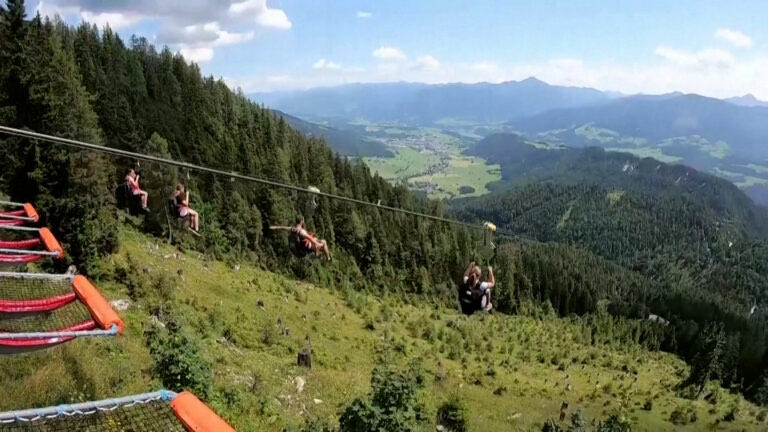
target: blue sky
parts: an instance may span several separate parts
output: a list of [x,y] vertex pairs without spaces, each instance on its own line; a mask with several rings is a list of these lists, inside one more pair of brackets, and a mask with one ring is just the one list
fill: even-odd
[[438,83],[519,80],[532,75],[554,84],[586,86],[629,93],[659,93],[677,90],[721,97],[751,93],[768,100],[768,79],[762,79],[768,67],[768,1],[607,1],[585,0],[556,1],[356,0],[166,0],[159,2],[148,0],[45,0],[27,3],[30,13],[59,14],[72,24],[84,19],[103,25],[106,21],[124,37],[139,33],[159,45],[167,44],[200,64],[203,71],[249,91],[270,91],[357,82],[416,81]]

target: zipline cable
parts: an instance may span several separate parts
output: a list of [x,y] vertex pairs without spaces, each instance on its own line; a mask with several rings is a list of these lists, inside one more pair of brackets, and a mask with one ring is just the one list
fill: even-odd
[[[471,229],[486,230],[485,226],[417,212],[399,208],[320,191],[310,190],[306,188],[241,174],[178,161],[94,144],[5,126],[0,126],[0,132],[10,135],[69,146],[138,160],[143,160],[216,175],[247,181],[309,194],[390,211],[466,227]],[[498,234],[506,236],[528,240],[534,240],[509,232],[498,230]]]

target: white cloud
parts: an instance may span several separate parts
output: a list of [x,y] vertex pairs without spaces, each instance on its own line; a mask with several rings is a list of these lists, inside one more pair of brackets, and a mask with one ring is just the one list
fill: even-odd
[[372,56],[385,60],[405,60],[406,56],[403,51],[395,47],[389,46],[381,46],[372,52]]
[[158,35],[158,38],[170,44],[177,44],[181,53],[188,60],[201,63],[209,61],[213,58],[214,52],[214,48],[223,46],[239,44],[251,40],[254,36],[254,31],[239,33],[231,32],[221,29],[219,22],[209,22],[209,23],[190,25],[180,28],[166,29]]
[[748,36],[742,32],[726,28],[718,28],[715,34],[715,38],[723,40],[738,48],[748,48],[752,46],[752,39]]
[[194,61],[207,61],[213,58],[215,48],[223,46],[241,44],[253,39],[258,32],[275,29],[282,30],[290,29],[292,25],[286,13],[280,9],[268,7],[267,0],[218,0],[214,2],[207,0],[64,0],[42,0],[36,9],[43,15],[53,16],[57,14],[70,21],[80,19],[102,26],[108,23],[114,29],[128,28],[149,20],[160,25],[155,39],[158,44],[167,44],[173,49],[178,49],[185,57]]
[[180,28],[165,29],[158,34],[158,38],[166,43],[183,45],[184,46],[202,46],[213,47],[230,45],[242,43],[252,39],[254,36],[254,31],[238,33],[222,30],[218,22],[207,22],[209,23],[190,25]]
[[247,15],[248,14],[252,15],[257,23],[265,27],[280,29],[290,29],[292,24],[283,10],[268,8],[266,0],[245,0],[245,1],[233,3],[229,6],[229,13],[233,16]]
[[83,20],[96,25],[100,28],[102,28],[109,23],[110,28],[115,30],[131,26],[139,22],[142,18],[141,16],[137,15],[118,13],[94,13],[87,11],[83,11],[79,13]]
[[275,9],[267,9],[257,16],[256,21],[259,24],[263,26],[286,30],[291,28],[292,24],[283,10]]
[[677,65],[696,68],[709,68],[713,67],[720,68],[727,68],[733,66],[735,62],[735,57],[729,52],[719,49],[709,48],[694,52],[675,49],[667,46],[662,45],[655,50],[655,54]]
[[337,70],[341,68],[341,66],[335,62],[329,61],[324,58],[321,58],[312,65],[313,69],[318,70]]
[[194,47],[182,46],[180,49],[181,54],[188,60],[201,63],[209,61],[213,58],[214,52],[212,48],[206,47]]
[[438,59],[433,56],[429,55],[425,55],[418,58],[416,64],[416,69],[429,72],[435,72],[440,70],[441,64]]
[[367,18],[371,18],[373,14],[371,12],[361,11],[357,11],[356,14],[357,18],[365,19]]
[[80,12],[80,8],[76,6],[65,5],[57,4],[56,2],[40,1],[38,4],[36,11],[43,17],[47,16],[52,18],[58,15],[63,18],[70,17],[68,16],[76,15]]

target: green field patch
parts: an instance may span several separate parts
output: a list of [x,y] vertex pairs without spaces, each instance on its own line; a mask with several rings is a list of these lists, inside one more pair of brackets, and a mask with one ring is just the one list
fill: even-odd
[[722,169],[718,167],[714,167],[712,170],[714,174],[728,179],[734,181],[743,181],[747,176],[741,173]]
[[610,142],[614,142],[619,138],[620,134],[614,131],[607,129],[596,127],[590,123],[580,126],[574,130],[575,135],[581,136],[587,140],[596,141],[602,144],[605,144]]
[[751,176],[744,176],[742,181],[737,182],[733,183],[740,188],[748,187],[760,184],[768,184],[768,179]]
[[403,147],[396,150],[394,158],[364,158],[365,163],[368,165],[372,172],[378,172],[380,176],[387,180],[394,181],[409,178],[415,176],[420,175],[431,166],[437,164],[440,160],[439,156],[431,152],[423,151],[418,151],[407,147]]
[[681,161],[684,158],[664,154],[660,148],[651,147],[633,148],[625,148],[612,147],[604,149],[607,151],[611,151],[630,153],[641,158],[650,157],[666,163],[672,163]]
[[561,145],[549,142],[537,141],[526,141],[526,143],[538,149],[549,150],[561,150],[567,148]]
[[626,136],[621,136],[616,142],[617,144],[625,146],[642,147],[648,146],[648,142],[645,138]]
[[434,122],[435,125],[450,127],[469,127],[477,125],[475,121],[453,118],[442,118]]
[[458,196],[479,196],[488,192],[486,185],[491,182],[498,181],[501,177],[500,165],[487,165],[482,158],[463,156],[462,152],[474,141],[458,133],[434,127],[406,128],[396,128],[389,126],[381,126],[385,130],[399,135],[379,135],[378,139],[396,154],[394,158],[364,158],[372,172],[378,172],[383,178],[394,182],[405,181],[413,188],[427,192],[430,197],[439,198],[448,198]]
[[753,164],[751,163],[745,166],[757,173],[768,174],[768,167],[767,167],[763,165]]
[[607,193],[606,197],[610,203],[611,205],[615,205],[624,195],[626,191],[612,191]]
[[659,143],[659,147],[679,146],[683,146],[695,148],[704,153],[708,154],[714,158],[719,159],[723,159],[729,154],[730,148],[726,142],[719,140],[714,143],[698,135],[689,135],[691,136],[686,136],[670,138],[664,140]]
[[460,195],[460,188],[465,185],[473,188],[475,192],[462,196],[480,196],[489,192],[485,185],[489,183],[500,180],[500,166],[487,164],[480,158],[463,156],[450,159],[448,167],[444,171],[420,176],[409,179],[409,184],[421,190],[426,190],[431,198],[452,198]]

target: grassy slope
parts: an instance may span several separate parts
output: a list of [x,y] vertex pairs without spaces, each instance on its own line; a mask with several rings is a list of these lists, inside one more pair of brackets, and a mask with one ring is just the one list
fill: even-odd
[[[183,275],[175,292],[178,316],[189,333],[197,335],[203,355],[214,365],[215,394],[210,403],[241,431],[279,431],[284,425],[299,424],[308,414],[333,419],[350,400],[366,393],[376,350],[385,345],[423,362],[427,386],[424,397],[431,412],[450,394],[458,391],[470,405],[472,431],[537,430],[546,418],[557,416],[562,399],[570,401],[571,410],[582,408],[589,419],[621,410],[635,421],[635,430],[698,430],[710,426],[734,406],[740,407],[736,422],[723,424],[729,428],[757,429],[757,408],[720,389],[718,405],[680,399],[670,390],[687,370],[682,361],[668,354],[646,352],[637,347],[588,344],[589,335],[580,325],[557,319],[493,315],[464,318],[454,311],[415,307],[347,292],[344,296],[243,264],[237,271],[221,262],[209,262],[197,253],[182,253],[132,231],[123,230],[121,250],[104,264],[117,267],[132,265],[146,281],[160,274]],[[60,403],[147,391],[163,386],[154,376],[152,359],[145,345],[141,329],[155,325],[141,300],[122,313],[129,327],[122,339],[78,341],[53,350],[20,357],[0,357],[0,380],[7,398],[0,398],[0,410]],[[667,421],[674,408],[691,406],[699,417],[695,424],[677,428]],[[296,352],[310,335],[316,367],[311,371],[295,367]],[[101,281],[100,285],[110,298],[128,298],[126,286]],[[307,381],[304,391],[298,395],[293,379],[299,375]],[[652,412],[639,409],[649,399],[653,400]],[[287,336],[281,332],[282,326],[291,329]],[[260,298],[266,308],[256,306]]]

